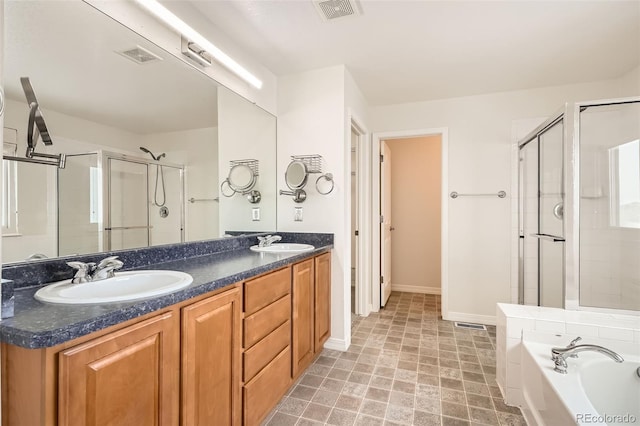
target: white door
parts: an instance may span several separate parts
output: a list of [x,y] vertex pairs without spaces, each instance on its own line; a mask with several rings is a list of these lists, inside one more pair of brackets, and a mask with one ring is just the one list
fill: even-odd
[[391,197],[391,153],[388,144],[382,140],[381,147],[381,195],[380,193],[382,218],[381,229],[381,306],[385,307],[391,292]]

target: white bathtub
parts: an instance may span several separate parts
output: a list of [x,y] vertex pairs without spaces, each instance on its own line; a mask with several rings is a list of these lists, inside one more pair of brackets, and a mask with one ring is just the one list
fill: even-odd
[[579,344],[599,344],[617,352],[626,360],[622,363],[617,363],[605,356],[595,352],[581,352],[578,358],[567,358],[568,374],[561,374],[554,371],[554,363],[551,359],[551,348],[555,346],[564,347],[576,336],[542,335],[532,333],[523,337],[523,345],[521,365],[523,394],[525,405],[523,412],[530,426],[597,425],[640,425],[640,378],[635,371],[640,365],[640,348],[622,342],[608,341],[586,338]]

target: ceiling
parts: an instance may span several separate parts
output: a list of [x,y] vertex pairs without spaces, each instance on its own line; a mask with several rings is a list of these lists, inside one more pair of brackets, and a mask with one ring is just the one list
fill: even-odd
[[[77,1],[5,1],[5,37],[4,80],[7,97],[19,101],[26,102],[19,79],[24,76],[29,77],[40,105],[44,111],[51,110],[140,134],[160,133],[215,126],[217,122],[217,85],[213,81],[151,43],[84,3]],[[115,52],[140,46],[163,59],[140,65]]]
[[310,0],[192,0],[192,4],[215,25],[278,76],[345,63],[370,105],[383,105],[585,82],[617,78],[640,64],[640,1],[439,1],[361,0],[362,15],[323,22]]

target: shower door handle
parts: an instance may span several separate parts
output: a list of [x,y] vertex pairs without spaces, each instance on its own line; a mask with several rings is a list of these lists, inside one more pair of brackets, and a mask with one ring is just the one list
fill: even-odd
[[544,234],[529,234],[533,237],[543,240],[553,242],[563,242],[566,240],[562,237],[555,236]]
[[120,230],[142,229],[153,229],[153,225],[149,226],[130,226],[110,227],[105,227],[104,229],[105,231]]

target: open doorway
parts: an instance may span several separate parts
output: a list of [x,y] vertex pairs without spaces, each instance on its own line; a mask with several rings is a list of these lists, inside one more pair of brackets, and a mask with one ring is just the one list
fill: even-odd
[[379,133],[373,136],[372,151],[380,153],[380,163],[372,163],[372,221],[379,224],[372,229],[372,274],[380,273],[380,281],[372,285],[373,310],[384,306],[391,291],[397,291],[428,294],[440,294],[446,299],[447,259],[447,202],[446,198],[447,178],[447,129],[433,129],[429,130]]
[[358,224],[359,200],[358,179],[359,175],[358,170],[358,155],[359,135],[357,129],[352,126],[351,133],[350,161],[351,165],[350,179],[351,185],[351,275],[351,314],[359,314],[358,304],[356,302],[360,294],[358,283],[358,258],[359,228]]
[[350,113],[350,142],[346,153],[348,160],[350,180],[349,202],[346,204],[349,208],[350,258],[350,311],[353,319],[355,315],[368,316],[371,311],[371,294],[370,277],[371,265],[369,248],[370,242],[370,214],[369,210],[371,189],[370,182],[370,140],[368,132],[358,119]]

